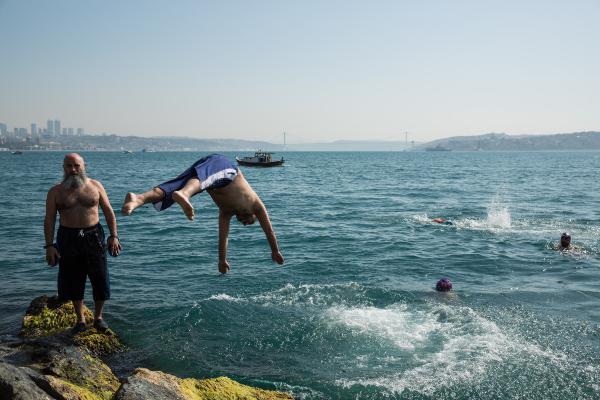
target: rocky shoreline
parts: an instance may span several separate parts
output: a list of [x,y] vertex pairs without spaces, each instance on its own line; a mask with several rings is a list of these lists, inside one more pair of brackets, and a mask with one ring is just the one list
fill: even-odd
[[[229,400],[238,399],[250,400],[293,399],[289,393],[266,390],[244,385],[226,377],[207,379],[181,378],[159,371],[154,371],[144,368],[137,368],[127,377],[120,380],[103,360],[110,355],[127,350],[113,331],[100,332],[90,326],[86,331],[73,335],[69,332],[76,320],[72,303],[60,303],[56,297],[40,296],[33,300],[25,314],[19,336],[3,338],[0,344],[0,400],[8,399],[113,400],[172,399],[190,400],[209,399]],[[93,317],[90,310],[86,308],[86,319],[91,322]]]

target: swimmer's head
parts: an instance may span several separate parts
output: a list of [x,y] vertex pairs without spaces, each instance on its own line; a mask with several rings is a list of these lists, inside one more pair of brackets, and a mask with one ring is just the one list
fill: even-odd
[[571,242],[571,236],[569,233],[565,232],[561,234],[560,242],[561,246],[567,248],[565,247],[569,247]]
[[436,290],[439,291],[446,292],[452,290],[452,282],[447,278],[441,278],[436,284]]
[[242,223],[244,225],[250,225],[254,223],[256,219],[255,215],[251,213],[237,213],[236,215],[236,219]]

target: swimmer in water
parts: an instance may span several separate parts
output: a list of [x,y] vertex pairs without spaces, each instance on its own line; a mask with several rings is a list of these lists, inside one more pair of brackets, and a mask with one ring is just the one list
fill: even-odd
[[554,245],[554,249],[558,251],[575,255],[583,255],[587,253],[583,247],[571,244],[571,236],[568,232],[563,232],[560,238],[560,242]]
[[569,233],[565,232],[563,233],[562,234],[560,240],[560,249],[562,250],[566,250],[570,248],[571,246],[571,236]]

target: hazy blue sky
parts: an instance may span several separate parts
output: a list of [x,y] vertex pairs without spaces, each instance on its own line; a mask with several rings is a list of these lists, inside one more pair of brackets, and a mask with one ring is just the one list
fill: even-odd
[[519,133],[553,133],[600,129],[600,1],[297,1],[53,1],[0,0],[0,121],[12,126],[45,125],[46,119],[61,119],[63,127],[86,127],[86,131],[124,134],[239,138],[281,141],[281,132],[288,131],[288,142],[326,141],[344,139],[403,139],[407,130],[411,139],[420,141],[454,135],[494,132]]

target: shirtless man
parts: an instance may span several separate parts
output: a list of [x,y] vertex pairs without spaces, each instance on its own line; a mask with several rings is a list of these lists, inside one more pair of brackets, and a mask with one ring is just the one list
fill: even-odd
[[[46,260],[51,267],[59,263],[58,284],[58,292],[61,300],[72,300],[77,316],[77,322],[72,331],[76,333],[87,329],[83,308],[83,302],[85,285],[88,275],[92,285],[95,306],[94,327],[103,331],[109,327],[102,317],[104,302],[110,298],[110,288],[106,256],[106,246],[111,255],[118,256],[122,248],[118,240],[116,219],[105,190],[101,183],[86,176],[84,159],[79,155],[73,152],[65,156],[63,165],[64,173],[63,182],[52,187],[47,195],[44,225]],[[99,205],[102,210],[110,231],[107,246],[104,241],[104,231],[99,222]],[[60,224],[57,234],[57,244],[53,242],[57,210],[60,217]]]
[[177,177],[158,186],[142,194],[128,193],[122,207],[122,215],[131,215],[136,208],[148,203],[153,203],[156,210],[161,211],[171,206],[174,202],[178,203],[189,220],[193,220],[195,216],[194,208],[190,202],[190,198],[196,194],[206,190],[220,210],[219,215],[219,259],[218,270],[223,274],[231,269],[227,260],[227,248],[230,220],[235,215],[238,221],[245,225],[252,225],[257,218],[271,247],[272,260],[283,265],[284,259],[279,250],[277,240],[266,209],[259,197],[250,186],[237,166],[223,155],[212,154],[197,161],[189,168]]

